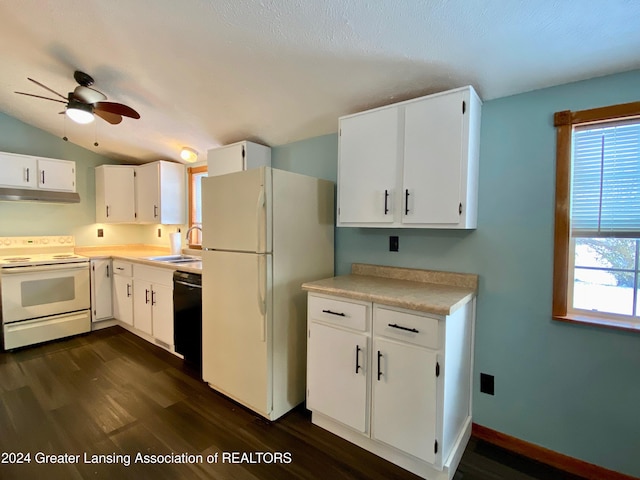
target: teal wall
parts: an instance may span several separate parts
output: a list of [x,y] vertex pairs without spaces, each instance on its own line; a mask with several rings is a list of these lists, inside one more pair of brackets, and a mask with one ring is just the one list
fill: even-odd
[[[168,245],[168,234],[176,228],[157,225],[99,225],[95,223],[95,181],[94,170],[96,166],[109,163],[120,163],[98,154],[65,141],[58,137],[26,124],[12,117],[0,113],[0,151],[76,161],[76,185],[81,201],[77,204],[50,204],[31,202],[0,201],[0,236],[57,235],[75,235],[76,245],[98,245],[131,244],[139,243]],[[104,229],[104,237],[97,238],[97,228]],[[157,238],[157,228],[163,229],[163,237]]]
[[[350,263],[359,262],[480,274],[477,310],[473,411],[474,422],[579,459],[631,475],[640,476],[640,335],[551,321],[555,161],[555,133],[552,113],[562,110],[577,110],[640,100],[640,70],[488,101],[483,105],[480,162],[478,230],[473,231],[336,228],[336,273],[349,273]],[[327,135],[273,149],[273,166],[336,180],[337,135]],[[479,393],[479,372],[495,375],[495,397]],[[388,235],[399,235],[400,252],[388,252]]]

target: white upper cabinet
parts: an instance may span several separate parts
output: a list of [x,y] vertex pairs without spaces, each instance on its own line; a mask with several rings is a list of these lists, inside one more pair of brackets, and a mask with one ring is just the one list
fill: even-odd
[[165,224],[185,224],[185,212],[186,190],[185,169],[182,164],[164,161],[158,161],[138,166],[128,165],[103,165],[96,168],[96,218],[98,223],[142,223]]
[[472,87],[468,86],[340,118],[338,174],[338,226],[413,228],[436,228],[471,229],[477,226],[477,190],[481,101]]
[[135,167],[124,165],[103,165],[95,168],[96,182],[96,219],[98,223],[134,223],[136,219],[135,192]]
[[36,188],[38,179],[37,176],[37,161],[35,157],[28,156],[9,153],[0,152],[0,185],[5,187],[26,188]]
[[75,162],[71,161],[50,159],[46,158],[37,158],[38,170],[38,187],[41,189],[59,191],[76,192],[76,187]]
[[76,192],[76,182],[75,161],[70,161],[0,152],[0,186],[20,188],[36,188],[42,190]]
[[236,143],[209,150],[207,156],[207,168],[208,176],[214,176],[237,172],[253,168],[257,168],[263,166],[271,166],[271,148],[266,146],[247,141],[242,141]]
[[136,167],[136,193],[137,219],[139,223],[172,224],[185,224],[185,167],[181,164],[164,161],[158,161]]
[[398,169],[400,113],[398,108],[387,108],[374,111],[368,114],[347,117],[340,120],[340,158],[338,183],[339,187],[339,224],[352,223],[356,224],[367,223],[380,223],[388,226],[395,221],[393,207],[397,194],[396,178]]

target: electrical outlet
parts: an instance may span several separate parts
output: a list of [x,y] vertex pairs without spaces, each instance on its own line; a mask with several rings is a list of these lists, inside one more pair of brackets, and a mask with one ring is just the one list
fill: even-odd
[[97,229],[97,237],[104,237],[104,230],[102,228],[98,228],[100,229]]
[[158,228],[157,232],[157,236],[160,237],[162,236],[162,229],[160,228]]
[[481,373],[480,376],[480,392],[485,393],[489,395],[494,395],[494,376],[489,374]]
[[389,239],[389,251],[394,252],[398,252],[399,250],[399,237],[397,236],[390,236]]

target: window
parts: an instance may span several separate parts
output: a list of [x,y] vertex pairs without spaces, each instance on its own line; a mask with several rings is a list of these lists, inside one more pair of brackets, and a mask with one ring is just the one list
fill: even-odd
[[595,323],[602,325],[635,330],[640,328],[640,102],[577,112],[557,112],[554,119],[557,130],[556,204],[553,317],[557,319]]
[[[202,215],[201,192],[201,179],[207,175],[207,166],[201,166],[188,168],[189,186],[189,227],[196,226],[202,227]],[[201,248],[202,236],[200,230],[194,229],[189,236],[189,248]]]

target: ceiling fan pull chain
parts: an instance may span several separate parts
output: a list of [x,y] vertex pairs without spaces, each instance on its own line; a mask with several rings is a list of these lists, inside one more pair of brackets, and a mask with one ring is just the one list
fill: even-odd
[[64,141],[68,141],[68,138],[66,132],[66,115],[63,115],[63,134],[64,136],[62,137]]

